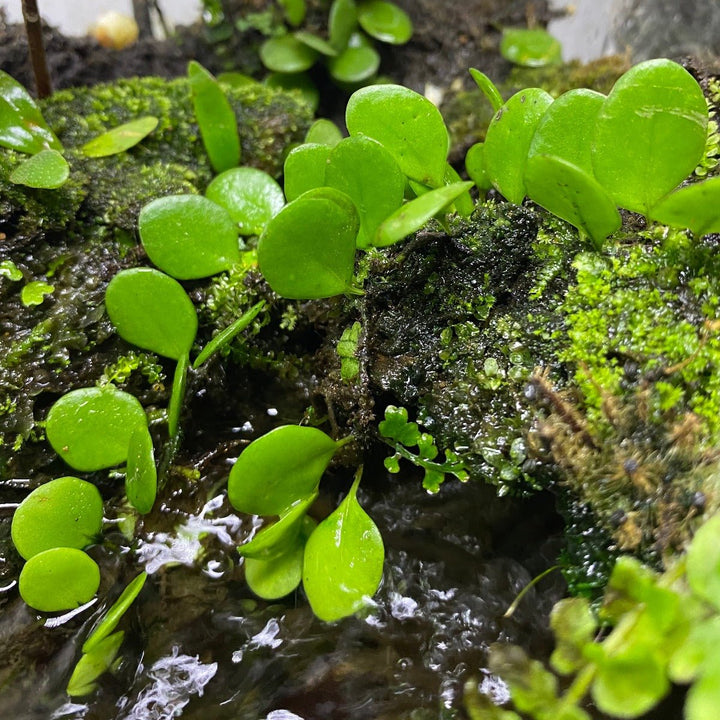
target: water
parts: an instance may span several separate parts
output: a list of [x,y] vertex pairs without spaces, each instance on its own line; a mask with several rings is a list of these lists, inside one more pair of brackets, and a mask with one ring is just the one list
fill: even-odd
[[[0,638],[21,668],[0,693],[2,715],[17,720],[164,720],[178,717],[201,720],[344,720],[461,717],[463,683],[470,677],[501,698],[504,685],[485,671],[486,646],[498,640],[515,641],[542,658],[550,651],[546,614],[563,589],[559,576],[531,591],[512,620],[501,617],[516,595],[535,574],[553,563],[558,546],[551,503],[540,497],[528,503],[495,499],[493,491],[479,484],[446,483],[438,497],[425,494],[417,478],[369,478],[359,498],[381,529],[387,550],[383,585],[365,614],[328,625],[315,619],[300,592],[281,604],[256,601],[245,586],[234,546],[257,529],[257,519],[234,514],[221,493],[210,497],[224,469],[220,464],[199,482],[210,495],[199,495],[197,512],[175,512],[176,529],[168,529],[168,514],[147,523],[135,545],[97,554],[105,576],[113,573],[123,580],[101,594],[113,598],[140,562],[152,573],[144,591],[123,622],[126,636],[117,673],[103,675],[98,692],[88,698],[69,702],[63,691],[84,638],[107,602],[86,609],[57,627],[42,629],[19,601],[0,616]],[[337,500],[333,488],[324,502],[330,508]],[[122,542],[118,533],[109,542]]]

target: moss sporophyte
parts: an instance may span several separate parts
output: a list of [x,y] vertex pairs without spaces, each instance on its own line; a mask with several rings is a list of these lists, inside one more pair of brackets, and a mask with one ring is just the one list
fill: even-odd
[[[677,64],[662,60],[639,64],[621,78],[608,96],[580,89],[554,99],[539,88],[525,89],[505,102],[485,75],[473,73],[497,110],[484,145],[468,156],[469,173],[475,182],[463,182],[448,163],[449,135],[439,110],[423,96],[397,85],[374,85],[355,91],[346,108],[347,139],[329,125],[316,126],[307,140],[287,156],[283,190],[270,173],[241,166],[238,123],[223,86],[195,62],[188,67],[190,98],[204,147],[217,177],[207,184],[204,193],[172,192],[143,204],[137,228],[144,251],[154,266],[123,269],[108,283],[104,303],[110,320],[123,341],[171,361],[176,366],[165,420],[170,456],[180,441],[187,379],[252,327],[268,301],[257,302],[229,322],[204,348],[198,349],[198,312],[183,284],[255,264],[276,295],[302,301],[363,294],[363,275],[356,273],[356,261],[398,243],[434,219],[443,225],[451,215],[470,216],[474,209],[469,190],[491,186],[517,204],[527,196],[590,237],[597,246],[621,225],[618,206],[669,222],[685,223],[697,234],[717,229],[717,178],[674,191],[700,161],[707,141],[707,107],[697,82]],[[716,624],[711,590],[718,580],[707,538],[714,525],[692,544],[687,563],[660,576],[632,562],[618,565],[609,588],[631,602],[619,608],[608,595],[608,620],[616,625],[605,643],[594,643],[595,621],[583,603],[571,603],[556,610],[558,647],[552,666],[560,673],[578,673],[569,695],[557,696],[555,677],[530,662],[530,684],[510,680],[516,708],[542,719],[552,707],[557,718],[586,718],[576,703],[589,689],[600,709],[631,718],[656,703],[667,690],[667,678],[696,681],[688,705],[691,720],[711,695],[717,668],[707,652],[688,670],[687,645],[694,632]],[[240,545],[248,585],[259,597],[278,600],[302,584],[312,609],[322,620],[335,621],[362,609],[381,583],[384,551],[379,531],[357,501],[361,470],[338,508],[317,525],[308,514],[330,461],[353,437],[333,438],[316,428],[283,424],[250,443],[236,460],[228,479],[228,499],[239,512],[277,519]],[[13,540],[26,561],[20,584],[21,595],[38,611],[73,608],[95,596],[100,580],[99,568],[85,551],[101,534],[102,502],[95,487],[82,479],[63,476],[27,496],[13,520]],[[79,474],[111,469],[125,474],[127,499],[139,514],[152,512],[160,483],[148,413],[134,396],[109,383],[69,391],[53,404],[47,416],[47,439],[58,455]],[[378,39],[400,43],[410,33],[402,15],[390,3],[335,1],[331,9],[329,40],[297,32],[265,47],[264,60],[304,63],[326,54],[338,77],[348,57],[371,57],[373,49],[355,35],[357,25]],[[0,144],[32,156],[14,180],[32,187],[63,187],[62,148],[24,89],[0,75],[3,103]],[[405,409],[389,406],[378,430],[395,452],[385,465],[393,473],[402,457],[425,470],[424,487],[435,493],[448,472],[465,481],[469,474],[463,458],[449,450],[441,462],[435,438],[409,420]],[[143,585],[144,574],[132,582],[87,642],[67,691],[77,696],[93,690],[95,679],[113,663],[123,637],[114,627]],[[79,148],[89,158],[125,152],[159,126],[155,116],[145,116],[120,125]],[[622,710],[628,694],[614,685],[623,671],[648,666],[646,687]],[[669,607],[687,599],[693,611],[689,626]],[[487,358],[483,368],[489,387],[499,373],[497,360]],[[46,591],[58,572],[67,580],[62,593]],[[656,623],[655,631],[635,636],[627,628]],[[290,23],[297,19],[297,4],[285,3]],[[357,349],[360,330],[343,338]],[[658,655],[658,648],[671,634],[674,644]],[[348,378],[362,373],[359,359]]]

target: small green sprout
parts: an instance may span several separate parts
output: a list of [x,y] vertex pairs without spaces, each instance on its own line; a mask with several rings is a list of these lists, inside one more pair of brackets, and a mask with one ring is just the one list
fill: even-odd
[[506,60],[525,67],[544,67],[549,65],[558,64],[562,61],[562,48],[560,42],[544,29],[536,28],[507,28],[503,30],[500,46],[500,53]]
[[114,632],[115,628],[141,591],[148,576],[143,571],[129,583],[115,602],[104,614],[101,620],[82,645],[82,654],[71,675],[66,691],[71,697],[83,696],[91,693],[97,686],[95,680],[112,667],[114,663],[124,636],[124,632]]
[[126,462],[131,435],[137,427],[145,427],[147,423],[146,415],[139,401],[131,395],[108,384],[101,387],[83,388],[70,391],[58,399],[50,409],[46,423],[47,438],[53,448],[66,463],[77,470],[88,472],[113,467]]
[[220,85],[210,73],[196,61],[190,61],[188,68],[188,76],[190,83],[193,105],[203,142],[211,163],[217,173],[239,165],[241,151],[235,113]]
[[11,536],[16,549],[25,560],[54,547],[68,547],[83,549],[94,542],[102,531],[103,505],[99,491],[93,484],[77,478],[69,476],[51,480],[32,491],[22,502],[14,513],[11,528]]
[[360,468],[349,492],[335,511],[319,524],[309,537],[305,546],[302,576],[304,589],[314,614],[323,621],[333,622],[360,611],[376,591],[382,578],[384,558],[384,546],[379,530],[373,521],[361,507],[357,499],[357,492],[361,476]]
[[100,571],[94,560],[81,550],[68,547],[54,547],[32,556],[23,566],[18,581],[20,594],[27,605],[42,612],[54,612],[73,609],[91,600],[99,588],[100,580]]
[[357,355],[358,346],[362,330],[362,326],[358,321],[343,331],[337,345],[337,353],[341,363],[341,379],[346,382],[351,382],[357,378],[360,372],[360,361]]
[[[397,473],[400,469],[399,461],[402,457],[424,470],[423,486],[429,493],[437,493],[447,474],[452,474],[462,482],[468,481],[469,476],[460,457],[452,451],[445,450],[445,462],[436,462],[439,452],[432,435],[421,431],[417,423],[408,421],[408,411],[404,408],[391,405],[386,407],[384,420],[379,423],[378,429],[382,439],[395,450],[395,454],[385,459],[385,468],[392,473]],[[416,453],[408,449],[415,446],[419,449]]]
[[[260,235],[269,221],[281,210],[285,203],[283,192],[277,182],[268,174],[255,168],[247,167],[241,167],[228,170],[215,177],[206,190],[206,197],[226,209],[235,223],[241,235]],[[237,249],[237,240],[234,245]]]
[[164,272],[177,279],[194,279],[207,277],[228,269],[240,260],[237,223],[225,207],[209,198],[196,195],[171,195],[156,199],[143,207],[138,218],[138,231],[144,248],[151,261]]
[[356,243],[359,226],[358,213],[351,199],[343,193],[332,188],[324,187],[310,190],[284,207],[267,225],[258,243],[258,265],[269,285],[282,297],[297,299],[311,299],[358,292],[352,284]]
[[67,162],[57,150],[47,149],[41,151],[24,161],[14,169],[9,178],[12,183],[19,184],[38,189],[56,189],[62,186],[67,180],[69,176],[69,167]]
[[328,34],[330,42],[337,52],[341,52],[348,44],[349,40],[357,25],[357,5],[355,0],[333,0],[329,13],[328,20]]
[[[155,502],[157,491],[157,475],[152,438],[146,426],[140,425],[134,429],[130,437],[128,452],[125,483],[126,495],[129,502],[140,514],[149,513]],[[170,436],[174,435],[171,429]]]
[[0,264],[0,276],[8,279],[13,282],[17,282],[23,279],[23,273],[12,260],[3,260]]
[[133,121],[125,123],[110,130],[89,141],[82,146],[81,152],[88,157],[105,157],[123,152],[133,147],[154,131],[158,124],[158,118],[151,116],[144,116]]
[[21,302],[26,307],[31,307],[41,305],[45,300],[46,296],[51,295],[55,290],[54,286],[43,281],[32,281],[23,286],[21,293]]

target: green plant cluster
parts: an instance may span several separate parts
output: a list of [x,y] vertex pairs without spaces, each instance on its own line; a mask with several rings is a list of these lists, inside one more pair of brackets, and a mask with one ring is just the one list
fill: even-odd
[[482,191],[494,187],[512,202],[521,203],[525,195],[587,234],[597,247],[622,224],[617,207],[625,208],[666,224],[689,228],[699,237],[718,228],[717,206],[720,182],[715,178],[677,189],[704,157],[708,136],[708,109],[701,87],[685,69],[670,60],[653,60],[638,64],[622,75],[607,96],[585,89],[570,90],[555,100],[542,88],[526,88],[504,102],[497,88],[485,75],[474,69],[470,72],[491,103],[495,112],[484,142],[471,147],[465,160],[468,173]]
[[258,596],[271,600],[283,597],[294,591],[302,580],[305,593],[316,616],[328,622],[338,620],[363,608],[379,586],[383,571],[384,549],[378,528],[361,508],[356,497],[362,469],[358,473],[351,489],[338,508],[318,525],[307,513],[317,496],[320,479],[335,453],[352,440],[351,436],[336,442],[315,427],[280,426],[252,442],[243,452],[234,465],[228,481],[228,496],[233,506],[242,512],[264,516],[278,516],[276,522],[264,528],[237,550],[244,558],[245,575],[249,586]]
[[[406,459],[424,471],[423,486],[427,491],[433,493],[438,492],[448,473],[464,483],[470,476],[458,454],[449,450],[445,450],[445,460],[441,462],[437,461],[439,451],[432,435],[420,430],[417,423],[408,421],[408,411],[404,408],[400,408],[390,405],[385,410],[385,419],[379,423],[378,432],[388,444],[395,449],[395,454],[385,459],[385,468],[392,473],[400,472],[400,459]],[[411,447],[417,447],[417,452],[411,451]]]
[[344,88],[352,89],[372,83],[380,66],[380,56],[372,40],[396,45],[407,43],[412,34],[412,24],[408,15],[395,4],[385,0],[334,0],[330,6],[324,34],[297,28],[304,23],[307,8],[304,0],[283,0],[281,3],[289,28],[268,38],[259,49],[260,58],[265,67],[273,73],[267,80],[270,85],[288,88],[299,88],[306,93],[317,94],[313,82],[305,73],[317,63],[322,62],[333,80]]
[[[586,598],[562,599],[552,610],[550,622],[555,638],[555,648],[550,658],[550,669],[530,658],[518,647],[497,644],[490,647],[489,667],[508,683],[516,711],[499,708],[468,685],[467,707],[472,720],[519,720],[521,712],[535,720],[587,720],[591,717],[584,708],[585,696],[590,696],[595,706],[607,716],[621,718],[639,717],[653,708],[667,695],[673,683],[689,686],[684,707],[685,720],[710,720],[716,716],[720,695],[720,669],[717,645],[720,638],[720,577],[718,561],[720,550],[720,515],[715,515],[696,532],[686,554],[660,575],[630,556],[620,557],[612,573],[597,617]],[[557,676],[571,679],[563,691]]]

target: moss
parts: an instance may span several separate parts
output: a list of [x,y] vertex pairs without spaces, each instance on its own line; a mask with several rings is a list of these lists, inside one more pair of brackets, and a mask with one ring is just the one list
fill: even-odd
[[[525,438],[531,418],[531,409],[524,391],[535,366],[551,361],[552,351],[546,340],[563,319],[553,312],[567,284],[567,257],[571,257],[577,241],[564,225],[545,215],[512,205],[489,202],[479,208],[470,222],[457,223],[449,238],[439,233],[421,233],[415,240],[388,252],[378,253],[371,259],[365,297],[358,302],[366,338],[362,350],[370,393],[385,403],[417,408],[417,420],[435,437],[440,448],[458,453],[473,477],[496,483],[502,492],[522,489],[517,480],[527,478]],[[381,417],[383,405],[375,411]]]

